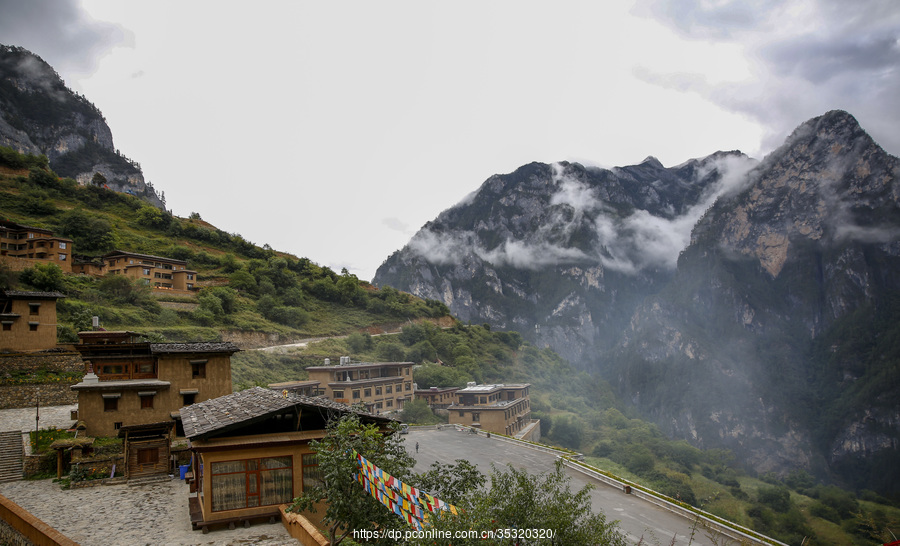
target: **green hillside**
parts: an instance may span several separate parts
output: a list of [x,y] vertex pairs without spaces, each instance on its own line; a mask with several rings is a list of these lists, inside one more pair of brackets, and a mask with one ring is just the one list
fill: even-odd
[[[90,324],[90,316],[98,315],[104,328],[134,330],[163,341],[197,341],[219,339],[222,331],[252,332],[274,334],[284,340],[345,334],[367,327],[398,324],[409,320],[446,318],[450,311],[440,302],[423,300],[389,288],[378,290],[345,271],[337,273],[306,258],[299,258],[251,243],[238,234],[228,233],[203,221],[196,212],[185,220],[162,211],[136,197],[95,186],[80,186],[70,179],[57,177],[40,157],[22,156],[7,148],[0,150],[0,187],[3,197],[1,218],[26,225],[45,228],[74,241],[75,257],[95,258],[115,249],[184,260],[198,273],[198,286],[206,287],[196,296],[155,295],[149,287],[129,282],[125,277],[98,279],[86,276],[61,276],[54,266],[38,266],[18,277],[21,284],[44,290],[60,290],[68,296],[58,304],[61,342],[78,340],[73,335]],[[13,276],[6,274],[7,285]]]

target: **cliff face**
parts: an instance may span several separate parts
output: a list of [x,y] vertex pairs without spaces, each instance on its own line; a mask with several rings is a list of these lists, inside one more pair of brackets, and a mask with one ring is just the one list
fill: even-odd
[[422,228],[404,249],[393,254],[376,272],[375,283],[392,285],[421,296],[444,301],[459,318],[519,330],[540,344],[547,344],[572,361],[589,368],[594,362],[593,352],[610,349],[641,298],[655,292],[671,278],[679,250],[687,244],[691,225],[729,183],[730,173],[746,170],[755,163],[738,152],[720,153],[667,170],[652,156],[639,165],[610,169],[593,169],[570,163],[525,165],[512,174],[492,176],[466,201],[448,210]]
[[60,175],[73,178],[82,184],[90,184],[96,172],[102,174],[109,188],[139,196],[160,208],[164,207],[163,201],[145,181],[138,165],[118,153],[114,146],[111,131],[101,113],[91,102],[68,89],[57,73],[39,57],[22,48],[0,45],[0,145],[13,148],[21,153],[42,154],[48,157],[52,169]]
[[515,329],[609,379],[627,399],[670,434],[706,447],[729,447],[758,471],[784,471],[798,466],[838,477],[854,485],[897,495],[900,423],[900,160],[883,152],[846,112],[832,112],[801,125],[782,147],[757,164],[737,153],[719,154],[666,170],[652,158],[637,166],[603,171],[572,165],[529,165],[510,175],[491,177],[471,199],[443,213],[382,265],[374,281],[445,301],[461,318]]

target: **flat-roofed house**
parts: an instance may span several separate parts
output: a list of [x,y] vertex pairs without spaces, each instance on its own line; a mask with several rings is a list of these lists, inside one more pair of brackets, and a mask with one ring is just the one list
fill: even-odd
[[20,271],[33,266],[37,263],[54,263],[67,273],[72,271],[72,262],[73,240],[55,236],[52,231],[42,228],[27,226],[4,220],[0,220],[0,260],[6,263],[11,269]]
[[445,409],[455,402],[455,395],[460,387],[431,387],[427,389],[416,389],[414,392],[416,398],[426,401],[426,402],[432,410],[437,409]]
[[196,289],[197,277],[197,272],[188,268],[186,261],[172,258],[115,250],[103,256],[98,260],[83,260],[74,264],[73,272],[98,276],[107,275],[124,275],[132,279],[138,279],[157,290],[191,291]]
[[448,407],[450,424],[459,424],[478,428],[495,433],[515,436],[532,424],[529,393],[530,384],[485,384],[477,385],[471,381],[466,388],[455,391],[456,401]]
[[5,290],[0,292],[0,352],[32,352],[54,348],[57,344],[57,321],[56,300],[66,297],[58,292],[46,292]]
[[341,357],[340,364],[336,366],[330,365],[330,359],[325,359],[325,365],[306,368],[310,380],[319,381],[321,385],[321,392],[330,399],[341,403],[352,404],[363,403],[368,410],[378,413],[402,410],[404,403],[413,398],[412,377],[413,362],[351,362],[350,357]]
[[124,331],[79,332],[81,343],[74,346],[85,362],[86,374],[83,380],[71,388],[78,393],[78,416],[87,426],[86,433],[93,436],[116,436],[122,426],[149,424],[180,418],[179,412],[184,406],[232,393],[230,357],[240,349],[230,342],[175,343],[152,343],[142,340],[139,333]]
[[[289,502],[309,487],[321,486],[323,480],[316,454],[309,446],[309,441],[324,438],[328,422],[350,413],[358,415],[364,424],[373,423],[386,430],[392,419],[356,409],[323,398],[284,393],[259,387],[204,401],[182,409],[184,430],[194,455],[189,478],[191,487],[189,506],[193,528],[206,531],[210,526],[279,516],[279,505]],[[317,510],[319,519],[325,510]]]

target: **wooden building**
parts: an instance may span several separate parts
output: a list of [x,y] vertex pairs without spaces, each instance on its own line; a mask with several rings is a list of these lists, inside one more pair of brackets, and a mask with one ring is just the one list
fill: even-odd
[[81,342],[74,346],[85,362],[86,374],[84,379],[72,387],[78,394],[78,418],[86,423],[88,434],[94,436],[116,436],[121,427],[180,419],[179,409],[194,403],[232,393],[230,358],[238,349],[234,344],[226,342],[182,343],[150,343],[141,339],[140,334],[124,331],[80,332]]
[[72,261],[73,243],[70,239],[54,236],[52,231],[42,228],[27,226],[4,220],[0,220],[0,260],[7,264],[13,270],[20,271],[33,266],[37,263],[52,263],[58,265],[63,271],[68,273],[72,271]]
[[125,465],[124,476],[129,479],[159,475],[166,475],[171,470],[169,460],[171,442],[174,430],[175,421],[169,420],[164,422],[122,426],[118,432],[118,436],[124,439]]
[[324,438],[327,423],[349,413],[358,414],[362,422],[385,426],[393,420],[375,414],[356,410],[346,405],[321,398],[314,398],[256,387],[195,404],[182,410],[185,435],[189,440],[193,458],[189,479],[193,496],[188,498],[193,528],[207,531],[210,526],[275,517],[279,515],[279,505],[289,502],[306,488],[320,484],[322,479],[315,452],[309,447],[309,440]]
[[0,352],[26,352],[39,351],[54,348],[57,344],[57,321],[56,300],[66,297],[58,292],[7,291],[0,291]]
[[412,399],[413,394],[412,381],[412,362],[383,362],[379,363],[361,362],[351,362],[350,357],[341,357],[340,364],[332,367],[329,359],[325,359],[325,365],[306,368],[310,380],[320,382],[323,394],[332,400],[347,404],[363,403],[368,410],[376,413],[397,411],[402,410],[404,402]]
[[514,436],[531,424],[530,400],[529,395],[530,384],[486,384],[480,385],[470,382],[466,388],[456,391],[456,401],[448,407],[450,424],[458,424],[480,428],[487,431],[510,436]]

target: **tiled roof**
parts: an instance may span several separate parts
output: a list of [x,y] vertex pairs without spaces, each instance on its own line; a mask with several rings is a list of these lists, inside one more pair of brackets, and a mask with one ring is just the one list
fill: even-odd
[[188,353],[211,352],[228,352],[232,353],[241,351],[236,345],[230,342],[198,342],[196,343],[154,343],[150,344],[152,353]]
[[9,298],[65,298],[66,296],[60,292],[52,291],[54,292],[31,291],[6,290],[2,292]]
[[293,407],[317,408],[345,413],[352,413],[382,422],[392,421],[392,419],[368,412],[357,410],[346,405],[318,397],[309,397],[290,393],[286,396],[274,391],[260,387],[254,387],[249,389],[194,404],[181,409],[180,413],[186,438],[192,438],[207,434],[283,411]]

